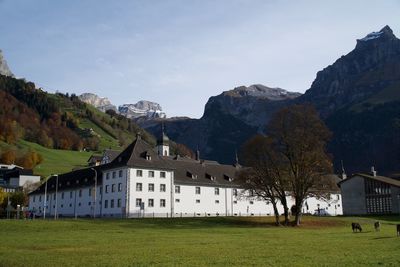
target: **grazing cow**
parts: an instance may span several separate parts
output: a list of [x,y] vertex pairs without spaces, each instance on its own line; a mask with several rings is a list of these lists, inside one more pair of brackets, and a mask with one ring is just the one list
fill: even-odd
[[400,236],[400,224],[397,224],[397,236]]
[[362,229],[360,224],[358,223],[352,223],[352,228],[353,232],[357,232],[358,229],[360,233],[361,231],[362,233]]
[[376,221],[374,224],[375,231],[380,231],[380,227],[381,225],[379,221]]

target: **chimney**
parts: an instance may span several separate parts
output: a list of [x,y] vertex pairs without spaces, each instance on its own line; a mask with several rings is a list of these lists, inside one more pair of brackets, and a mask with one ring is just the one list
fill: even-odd
[[371,170],[372,176],[376,177],[377,172],[375,170],[373,165],[371,168]]
[[198,148],[196,151],[195,160],[199,161],[200,159],[200,152]]
[[342,175],[341,175],[343,180],[347,178],[347,177],[344,167],[343,160],[341,160],[342,171]]

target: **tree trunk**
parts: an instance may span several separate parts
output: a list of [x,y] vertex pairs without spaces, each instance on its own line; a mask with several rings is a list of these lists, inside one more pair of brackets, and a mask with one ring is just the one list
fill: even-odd
[[272,202],[273,208],[274,209],[275,221],[276,226],[279,226],[280,225],[279,212],[277,207],[277,203],[276,202]]
[[299,226],[301,223],[301,211],[297,211],[295,216],[295,220],[296,226]]
[[295,225],[298,226],[301,224],[301,210],[303,202],[302,200],[296,199],[295,204],[296,209],[295,218]]
[[286,227],[289,223],[289,209],[287,205],[286,197],[282,198],[281,199],[281,203],[283,207],[284,211],[284,224]]

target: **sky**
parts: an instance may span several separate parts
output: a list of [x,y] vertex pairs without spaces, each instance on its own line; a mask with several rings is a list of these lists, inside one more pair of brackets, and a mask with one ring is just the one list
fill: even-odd
[[78,94],[89,92],[108,98],[116,105],[146,100],[158,102],[169,117],[178,116],[201,117],[208,98],[241,85],[262,84],[271,87],[278,87],[291,91],[304,92],[310,87],[318,72],[355,48],[356,41],[373,31],[378,31],[386,25],[390,26],[396,35],[400,36],[400,0],[370,1],[319,1],[239,0],[121,0],[117,1],[87,0],[0,0],[0,46],[11,70],[18,77],[23,77],[50,92],[58,91]]

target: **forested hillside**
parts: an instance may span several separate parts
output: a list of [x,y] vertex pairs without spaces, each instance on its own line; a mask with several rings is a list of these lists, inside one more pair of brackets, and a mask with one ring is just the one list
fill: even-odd
[[[3,163],[18,163],[27,168],[32,168],[46,159],[46,155],[40,155],[33,149],[21,144],[21,139],[38,144],[45,148],[52,149],[99,152],[106,148],[121,149],[135,138],[137,131],[142,132],[143,138],[149,142],[155,144],[154,138],[130,120],[114,113],[103,113],[98,111],[93,107],[82,102],[77,96],[59,93],[50,94],[40,89],[36,89],[35,84],[24,80],[0,75],[0,158]],[[28,156],[32,158],[27,164],[24,158]]]

